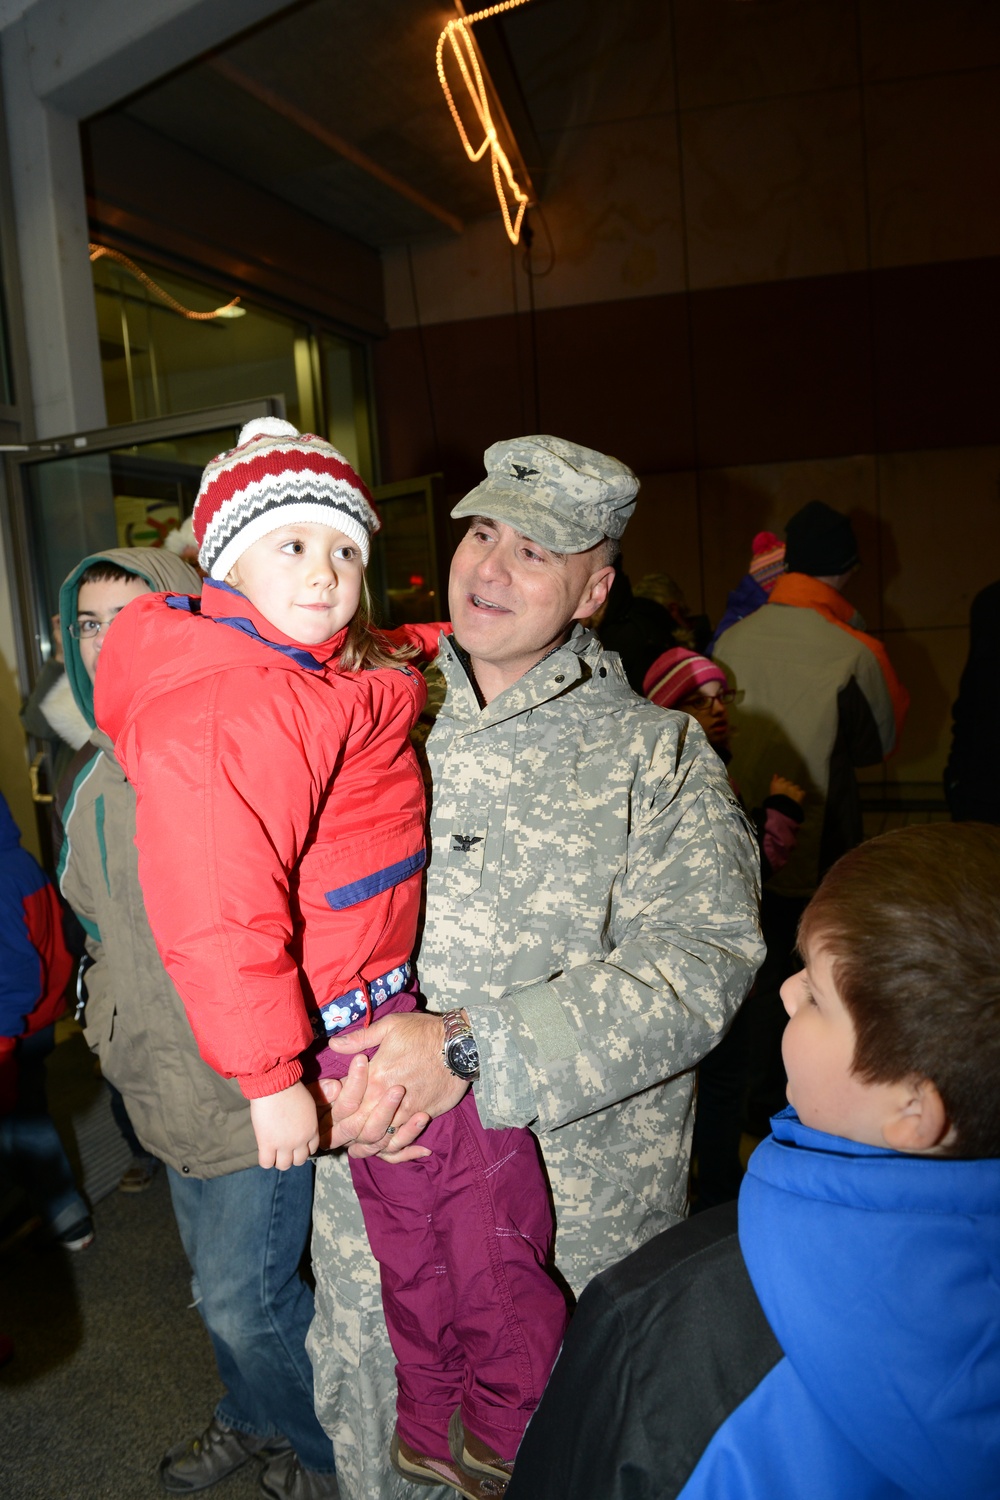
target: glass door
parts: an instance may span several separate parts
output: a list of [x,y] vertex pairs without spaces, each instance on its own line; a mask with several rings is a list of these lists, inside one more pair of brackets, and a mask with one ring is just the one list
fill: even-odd
[[30,444],[6,453],[7,503],[5,518],[12,598],[18,625],[18,666],[22,684],[28,692],[53,651],[51,616],[57,611],[60,584],[79,560],[88,553],[119,546],[162,546],[166,534],[191,514],[205,463],[214,455],[234,445],[242,424],[260,416],[285,416],[282,397],[266,398]]

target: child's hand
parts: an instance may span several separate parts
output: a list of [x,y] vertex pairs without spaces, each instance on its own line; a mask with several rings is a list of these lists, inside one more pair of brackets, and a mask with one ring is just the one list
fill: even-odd
[[276,1167],[280,1170],[305,1163],[318,1148],[319,1136],[316,1104],[307,1087],[301,1081],[277,1093],[250,1101],[251,1118],[258,1146],[259,1163],[262,1168]]
[[807,792],[792,781],[776,773],[771,779],[769,795],[783,795],[790,798],[800,805],[804,803]]

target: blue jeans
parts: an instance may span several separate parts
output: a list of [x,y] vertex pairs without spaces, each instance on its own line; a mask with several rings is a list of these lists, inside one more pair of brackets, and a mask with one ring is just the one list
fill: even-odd
[[13,1113],[0,1118],[0,1155],[10,1178],[21,1184],[31,1205],[42,1217],[55,1235],[63,1234],[89,1215],[90,1210],[79,1192],[64,1146],[48,1110],[45,1061],[54,1047],[54,1026],[49,1026],[30,1036],[19,1038],[16,1049],[18,1080],[17,1104]]
[[167,1168],[172,1201],[183,1246],[192,1267],[192,1291],[213,1344],[219,1371],[227,1390],[216,1410],[216,1417],[227,1426],[260,1438],[284,1434],[305,1469],[330,1473],[334,1468],[332,1446],[314,1414],[312,1368],[304,1347],[313,1312],[313,1295],[299,1275],[299,1265],[309,1240],[313,1190],[313,1164],[282,1171],[253,1167],[203,1181]]

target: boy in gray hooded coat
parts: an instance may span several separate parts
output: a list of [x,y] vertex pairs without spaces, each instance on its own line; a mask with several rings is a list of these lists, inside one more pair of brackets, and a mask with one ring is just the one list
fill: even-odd
[[[85,927],[89,956],[85,1032],[107,1078],[121,1092],[140,1143],[165,1163],[180,1234],[193,1271],[193,1292],[212,1341],[225,1392],[205,1432],[168,1450],[160,1465],[161,1484],[171,1493],[189,1493],[212,1485],[258,1454],[264,1461],[262,1488],[267,1496],[322,1500],[337,1495],[332,1449],[313,1412],[312,1372],[304,1349],[314,1299],[297,1270],[311,1230],[313,1164],[280,1173],[261,1170],[249,1107],[235,1080],[226,1080],[202,1061],[178,993],[163,967],[146,917],[135,845],[135,794],[117,761],[109,738],[95,727],[90,742],[94,752],[77,772],[63,809],[65,835],[59,870],[59,887]],[[94,727],[93,683],[103,639],[120,609],[142,592],[200,593],[197,571],[165,549],[113,549],[82,559],[60,589],[60,611],[69,680],[79,709]]]

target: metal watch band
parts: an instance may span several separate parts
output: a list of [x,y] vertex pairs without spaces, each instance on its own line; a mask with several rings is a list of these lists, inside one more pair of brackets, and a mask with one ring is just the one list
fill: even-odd
[[444,1064],[453,1075],[469,1082],[479,1078],[478,1049],[472,1029],[460,1009],[442,1014],[445,1032],[442,1053]]

